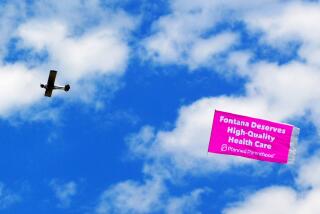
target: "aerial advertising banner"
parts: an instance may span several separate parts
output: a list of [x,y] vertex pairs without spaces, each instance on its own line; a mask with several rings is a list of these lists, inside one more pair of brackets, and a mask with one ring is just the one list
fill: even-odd
[[239,156],[264,161],[283,163],[292,163],[294,160],[296,152],[296,148],[299,132],[300,129],[288,124],[274,122],[256,118],[229,113],[216,110],[214,116],[208,152],[213,153],[232,155]]

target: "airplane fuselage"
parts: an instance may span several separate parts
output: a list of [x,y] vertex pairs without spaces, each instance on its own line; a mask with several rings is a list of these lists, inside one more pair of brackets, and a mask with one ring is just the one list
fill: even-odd
[[65,86],[58,86],[56,85],[51,88],[47,86],[49,85],[46,84],[42,84],[40,85],[41,87],[42,88],[55,90],[53,89],[60,89],[65,90]]

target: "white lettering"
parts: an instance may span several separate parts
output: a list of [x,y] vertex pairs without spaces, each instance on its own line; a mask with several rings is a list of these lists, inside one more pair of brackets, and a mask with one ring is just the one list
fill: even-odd
[[255,142],[255,147],[260,148],[267,149],[271,150],[269,149],[272,149],[272,145],[264,143],[262,143],[258,141]]

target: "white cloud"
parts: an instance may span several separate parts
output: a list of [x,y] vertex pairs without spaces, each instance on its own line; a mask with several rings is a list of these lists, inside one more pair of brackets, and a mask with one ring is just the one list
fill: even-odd
[[245,200],[235,203],[231,203],[223,211],[224,214],[250,214],[257,213],[261,214],[268,213],[280,214],[282,213],[303,214],[305,213],[316,214],[320,213],[319,201],[320,195],[320,184],[319,180],[320,172],[320,160],[317,152],[315,155],[302,161],[297,165],[298,167],[296,181],[297,187],[296,189],[286,186],[271,186],[260,190],[247,196]]
[[42,91],[39,88],[40,83],[44,78],[43,74],[37,70],[33,69],[29,69],[21,64],[8,65],[10,64],[0,66],[0,85],[1,89],[0,94],[0,116],[8,116],[13,111],[18,110],[22,108],[30,105],[35,102],[39,100],[42,95]]
[[55,195],[59,202],[58,206],[62,208],[66,208],[70,206],[72,199],[77,193],[77,184],[73,181],[68,182],[64,183],[59,182],[55,180],[50,181],[50,185]]
[[61,2],[49,0],[43,0],[33,3],[32,6],[34,7],[36,15],[42,17],[63,19],[69,22],[78,22],[82,24],[85,19],[95,19],[94,15],[97,15],[96,19],[101,16],[102,10],[99,5],[99,0],[84,1],[80,0],[70,0],[61,5]]
[[320,63],[319,59],[320,55],[320,44],[319,40],[320,32],[320,25],[318,21],[320,18],[320,6],[318,2],[297,1],[293,1],[280,8],[277,13],[269,14],[271,13],[255,13],[249,14],[245,17],[245,21],[247,22],[251,29],[262,31],[264,34],[262,42],[266,42],[276,47],[285,48],[289,42],[296,42],[300,43],[298,54],[307,64],[319,67]]
[[177,63],[178,64],[185,64],[189,66],[192,70],[197,68],[201,66],[211,65],[210,60],[211,61],[220,54],[230,49],[234,45],[237,40],[237,35],[233,33],[224,33],[206,38],[197,37],[195,32],[186,32],[185,33],[186,29],[181,30],[180,28],[184,28],[184,26],[179,26],[181,24],[177,24],[178,26],[173,26],[172,20],[166,21],[171,24],[165,28],[169,28],[164,32],[160,32],[148,38],[144,41],[144,45],[146,49],[149,56],[156,61],[165,64]]
[[223,211],[224,214],[240,214],[244,213],[247,214],[260,213],[258,214],[271,213],[277,214],[284,213],[296,213],[296,204],[298,203],[297,198],[295,191],[289,188],[283,187],[269,187],[271,188],[264,189],[249,197],[244,203],[238,204]]
[[318,204],[318,201],[320,197],[320,189],[315,189],[311,190],[305,193],[301,192],[302,193],[297,192],[293,189],[288,187],[269,187],[259,191],[250,196],[243,202],[232,205],[228,208],[223,211],[224,214],[256,214],[254,213],[265,214],[269,213],[278,214],[286,213],[297,214],[317,214],[320,212],[320,208]]
[[194,68],[198,67],[200,65],[204,65],[208,63],[213,60],[214,56],[218,54],[228,50],[232,45],[236,43],[237,39],[236,35],[232,33],[223,33],[216,36],[213,36],[207,39],[200,39],[194,43],[193,47],[191,47],[190,54],[188,61],[188,63],[191,69]]
[[[15,1],[10,1],[10,3],[6,4],[1,4],[0,7],[0,55],[0,59],[2,59],[6,55],[8,51],[7,48],[7,44],[9,41],[11,36],[14,32],[20,20],[21,21],[25,16],[25,3],[20,1],[21,2]],[[15,17],[19,17],[18,19]]]
[[66,26],[62,23],[52,21],[31,21],[21,26],[18,34],[24,46],[33,48],[37,51],[46,50],[49,55],[49,64],[50,64],[59,70],[63,71],[64,78],[74,82],[82,78],[85,78],[96,73],[119,74],[123,73],[128,59],[129,49],[125,42],[121,38],[118,32],[113,29],[105,28],[97,29],[87,33],[80,37],[72,37]]
[[17,203],[21,200],[21,197],[18,195],[14,193],[7,189],[7,187],[2,183],[0,183],[0,209],[5,209]]
[[301,166],[299,170],[297,181],[298,184],[304,187],[318,188],[319,190],[320,186],[320,182],[318,178],[319,178],[320,174],[320,159],[317,152],[317,154],[311,158],[306,160],[301,163]]
[[[277,0],[251,1],[240,1],[236,0],[218,1],[202,0],[198,1],[192,0],[185,1],[179,0],[172,0],[170,4],[171,13],[160,17],[153,25],[153,33],[142,43],[149,57],[155,61],[162,64],[179,64],[188,65],[191,70],[195,69],[202,66],[210,66],[214,65],[214,58],[223,53],[227,53],[234,46],[238,44],[239,40],[237,39],[238,35],[235,31],[226,33],[218,27],[220,23],[228,22],[232,23],[236,21],[250,21],[250,17],[256,18],[251,14],[263,14],[267,16],[270,13],[280,10],[286,3]],[[218,31],[215,33],[210,33],[210,31]]]
[[200,199],[201,195],[206,191],[203,189],[197,189],[193,191],[190,194],[181,196],[182,197],[175,197],[169,200],[166,210],[166,213],[169,214],[179,214],[190,213],[199,214],[201,213],[197,211],[200,201]]
[[253,96],[260,97],[267,102],[269,111],[279,113],[278,117],[289,118],[295,116],[302,116],[306,110],[317,108],[319,105],[319,94],[320,90],[317,86],[320,79],[320,75],[316,68],[306,65],[298,63],[291,63],[281,66],[277,66],[275,65],[262,63],[256,66],[256,72],[253,76],[251,82],[247,84],[247,89],[249,96]]
[[293,1],[287,4],[282,4],[282,7],[279,7],[278,13],[269,14],[272,12],[258,13],[259,11],[247,15],[249,16],[245,18],[248,24],[252,27],[263,30],[266,34],[268,41],[273,42],[277,42],[274,40],[279,40],[283,42],[290,40],[301,40],[304,42],[312,41],[316,41],[319,36],[320,32],[318,28],[319,24],[317,21],[320,17],[319,13],[320,7],[318,3],[312,2],[314,3],[303,1],[305,2],[297,1]]
[[100,199],[99,203],[96,209],[96,214],[104,214],[117,213],[121,214],[134,213],[148,213],[156,211],[160,209],[161,205],[161,197],[165,191],[165,188],[163,184],[162,180],[156,179],[151,179],[142,184],[132,181],[126,181],[119,183],[105,191],[102,195]]
[[220,19],[222,11],[217,9],[220,4],[214,1],[179,1],[175,0],[170,2],[171,9],[172,13],[161,17],[153,25],[153,34],[143,41],[143,45],[149,57],[158,62],[164,64],[183,64],[188,65],[191,70],[211,63],[210,62],[213,58],[226,51],[237,41],[237,36],[235,33],[227,32],[223,32],[217,35],[212,35],[204,36]]
[[166,186],[162,177],[153,177],[145,180],[144,183],[139,183],[131,180],[120,182],[106,190],[101,196],[94,212],[98,214],[111,214],[115,213],[120,214],[132,214],[156,213],[158,212],[170,214],[176,214],[190,212],[196,213],[198,207],[201,201],[201,196],[209,190],[205,189],[197,189],[187,194],[180,196],[171,196]]

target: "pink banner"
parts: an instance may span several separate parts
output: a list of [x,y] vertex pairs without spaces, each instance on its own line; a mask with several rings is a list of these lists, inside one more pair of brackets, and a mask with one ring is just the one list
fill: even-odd
[[239,156],[258,160],[281,163],[288,163],[293,161],[295,154],[295,147],[299,133],[299,129],[291,125],[273,122],[261,119],[255,118],[219,111],[216,110],[214,116],[212,129],[208,152],[215,153]]

